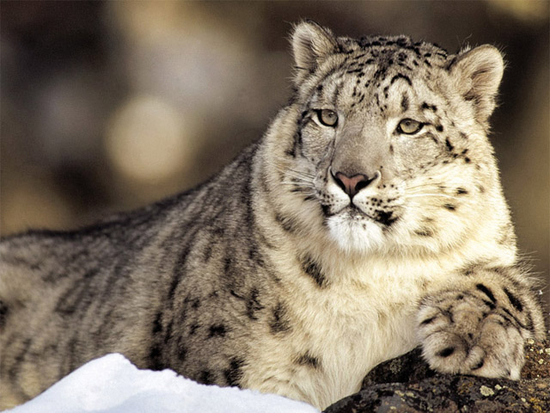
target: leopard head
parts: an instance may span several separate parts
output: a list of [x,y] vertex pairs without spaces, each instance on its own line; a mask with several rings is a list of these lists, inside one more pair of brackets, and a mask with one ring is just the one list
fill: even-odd
[[439,251],[461,243],[473,231],[479,230],[479,220],[492,221],[496,215],[506,217],[491,225],[495,228],[506,224],[507,208],[502,197],[492,148],[487,138],[488,120],[495,106],[495,98],[504,68],[503,58],[496,48],[486,45],[452,55],[436,45],[412,40],[405,36],[376,36],[353,39],[334,36],[329,30],[310,21],[296,26],[292,39],[295,63],[294,96],[284,115],[286,133],[280,159],[281,180],[290,198],[281,197],[290,205],[284,215],[326,234],[344,251],[366,251],[378,249]]

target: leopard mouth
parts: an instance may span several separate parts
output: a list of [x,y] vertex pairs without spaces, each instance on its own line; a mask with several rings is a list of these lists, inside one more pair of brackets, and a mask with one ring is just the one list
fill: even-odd
[[372,213],[367,213],[352,202],[351,203],[337,211],[332,211],[327,207],[323,207],[323,212],[327,218],[332,216],[341,215],[347,215],[347,219],[351,221],[357,221],[366,219],[382,225],[385,227],[389,227],[395,223],[399,218],[394,213],[394,211],[387,211],[375,209]]
[[377,210],[374,212],[378,215],[373,219],[386,227],[389,227],[395,223],[398,219],[398,217],[394,215],[394,211],[385,211]]

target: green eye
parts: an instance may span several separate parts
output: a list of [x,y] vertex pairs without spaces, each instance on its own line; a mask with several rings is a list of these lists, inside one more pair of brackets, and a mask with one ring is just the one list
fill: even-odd
[[400,133],[412,135],[418,132],[423,128],[423,124],[420,122],[410,119],[406,118],[408,119],[403,119],[399,124],[397,130]]
[[329,109],[321,109],[323,110],[318,110],[316,111],[317,115],[319,121],[322,125],[330,127],[334,127],[337,125],[338,121],[338,115],[333,111]]

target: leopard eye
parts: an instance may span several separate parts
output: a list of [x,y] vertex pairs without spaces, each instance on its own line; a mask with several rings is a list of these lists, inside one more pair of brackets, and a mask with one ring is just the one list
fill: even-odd
[[330,127],[334,127],[337,125],[338,121],[338,116],[335,111],[328,109],[322,109],[316,111],[317,115],[319,121],[322,125]]
[[401,120],[401,121],[398,125],[397,131],[400,133],[411,135],[416,133],[420,131],[423,127],[424,125],[420,122],[410,119],[407,119],[409,118]]

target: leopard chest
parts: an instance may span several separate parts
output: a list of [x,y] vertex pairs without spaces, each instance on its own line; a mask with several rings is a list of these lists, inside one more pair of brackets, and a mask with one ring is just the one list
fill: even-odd
[[324,407],[336,400],[357,391],[365,374],[380,362],[409,351],[417,345],[414,327],[417,305],[424,292],[428,277],[418,269],[406,271],[398,266],[388,267],[387,263],[372,263],[367,267],[348,268],[348,274],[325,274],[327,278],[324,284],[302,272],[293,274],[293,281],[289,282],[281,301],[279,320],[287,328],[283,331],[271,331],[263,339],[256,356],[258,371],[253,380],[261,381],[260,386],[252,386],[265,391],[289,395],[319,407]]

